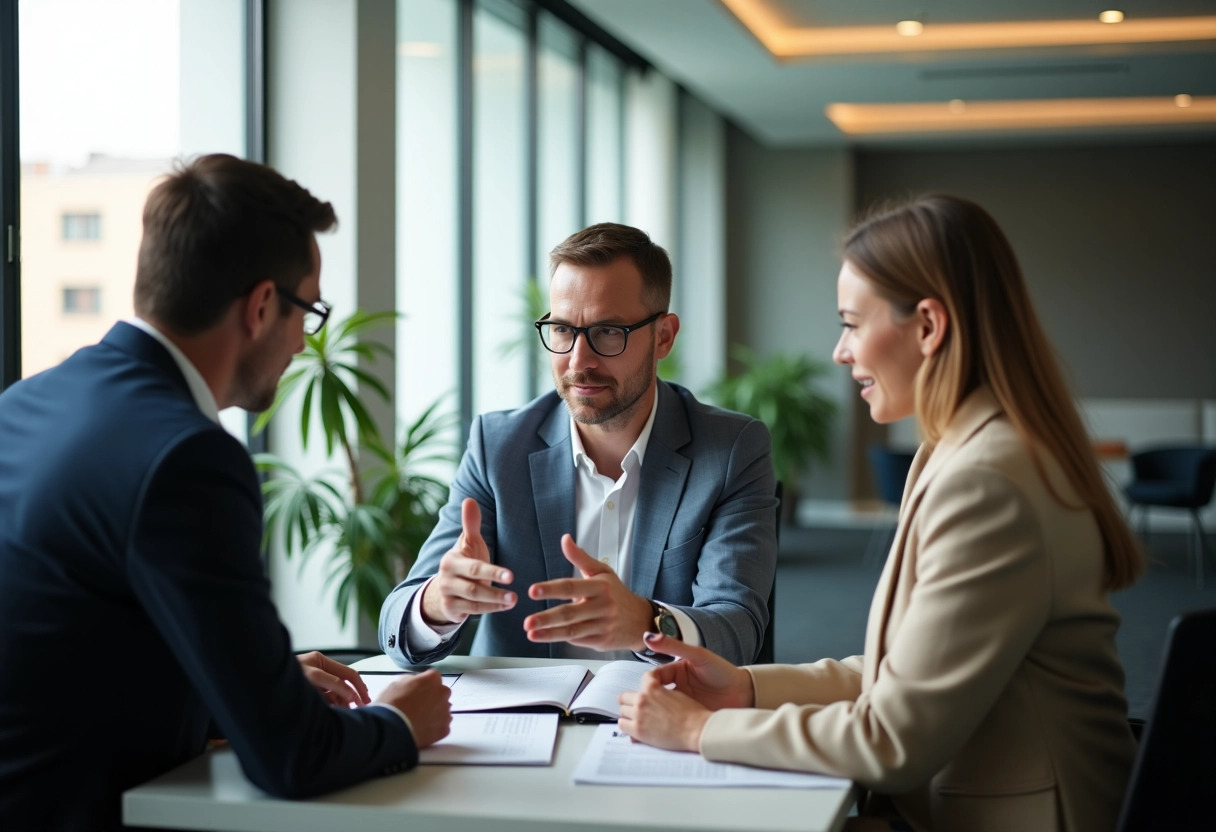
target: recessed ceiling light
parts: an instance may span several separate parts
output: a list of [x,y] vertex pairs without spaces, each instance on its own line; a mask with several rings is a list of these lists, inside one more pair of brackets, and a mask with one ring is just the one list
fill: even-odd
[[903,20],[896,23],[896,30],[899,35],[908,37],[920,35],[924,31],[924,26],[920,21],[914,20]]
[[1179,94],[1174,97],[1174,103],[1177,107],[1184,108],[1191,107],[1193,102],[1192,96],[1188,94]]
[[960,99],[953,99],[948,102],[948,108],[951,113],[963,113],[966,109],[966,104],[964,100]]
[[1124,19],[1124,15],[1122,11],[1116,10],[1106,10],[1099,14],[1099,22],[1112,24],[1122,22]]

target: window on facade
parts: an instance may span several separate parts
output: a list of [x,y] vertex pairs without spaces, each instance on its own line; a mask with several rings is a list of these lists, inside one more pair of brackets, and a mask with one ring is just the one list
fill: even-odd
[[75,287],[64,287],[62,291],[62,310],[65,315],[100,315],[102,308],[102,289],[97,286],[77,286]]
[[64,213],[62,217],[62,239],[66,241],[87,240],[101,240],[101,215],[97,213]]

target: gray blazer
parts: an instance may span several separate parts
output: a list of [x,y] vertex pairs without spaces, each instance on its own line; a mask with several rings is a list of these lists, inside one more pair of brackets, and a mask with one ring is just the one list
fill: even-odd
[[[657,413],[641,471],[629,585],[633,592],[681,609],[697,624],[705,647],[739,665],[755,660],[767,622],[766,600],[773,580],[776,560],[775,487],[769,431],[761,421],[700,403],[685,388],[659,381]],[[511,568],[519,601],[513,609],[483,616],[472,645],[472,654],[549,658],[552,645],[527,641],[523,618],[559,602],[529,600],[526,589],[535,582],[571,576],[573,569],[560,550],[561,535],[576,533],[575,480],[568,410],[554,391],[517,410],[484,414],[473,421],[468,446],[451,487],[450,499],[406,580],[393,590],[382,607],[378,635],[380,647],[399,664],[425,664],[443,659],[456,647],[456,637],[429,653],[411,654],[403,634],[409,606],[421,584],[436,573],[441,558],[461,534],[460,504],[468,496],[481,505],[482,533],[494,563]]]

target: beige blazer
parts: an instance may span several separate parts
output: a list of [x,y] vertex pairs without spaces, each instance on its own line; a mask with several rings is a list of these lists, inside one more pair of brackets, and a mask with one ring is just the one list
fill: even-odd
[[[1120,620],[1102,588],[1103,546],[1091,512],[1064,507],[1051,496],[1027,449],[986,389],[968,396],[935,449],[920,448],[905,487],[897,533],[869,612],[864,656],[802,666],[751,666],[757,708],[716,711],[705,725],[700,750],[709,759],[848,776],[889,797],[899,813],[917,830],[1041,832],[1113,829],[1134,754],[1114,637]],[[1039,455],[1057,492],[1078,504],[1059,467],[1044,454]]]

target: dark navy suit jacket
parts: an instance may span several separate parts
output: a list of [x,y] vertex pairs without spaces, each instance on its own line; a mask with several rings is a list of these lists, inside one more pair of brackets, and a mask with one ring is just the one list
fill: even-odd
[[262,505],[254,467],[243,446],[199,411],[170,353],[148,334],[121,322],[97,345],[82,349],[58,367],[16,384],[0,395],[0,829],[94,829],[120,825],[120,793],[202,752],[211,721],[230,742],[250,780],[278,797],[306,796],[411,767],[417,763],[417,747],[400,717],[385,708],[346,710],[328,706],[304,678],[273,604],[259,555]]

